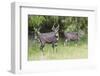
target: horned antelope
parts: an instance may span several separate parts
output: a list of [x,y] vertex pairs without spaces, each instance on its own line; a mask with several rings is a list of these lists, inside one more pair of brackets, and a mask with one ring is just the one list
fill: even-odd
[[34,28],[35,31],[38,39],[39,39],[40,43],[40,49],[42,52],[44,56],[44,52],[43,48],[44,48],[46,43],[51,44],[52,44],[53,52],[56,47],[56,53],[57,51],[57,43],[59,39],[59,33],[58,35],[59,25],[56,27],[55,28],[53,24],[52,31],[53,32],[44,33],[40,33],[40,29],[38,29]]
[[64,36],[65,42],[64,40],[64,44],[65,46],[67,42],[70,41],[79,41],[82,36],[83,38],[84,32],[82,31],[78,31],[80,32],[64,32]]

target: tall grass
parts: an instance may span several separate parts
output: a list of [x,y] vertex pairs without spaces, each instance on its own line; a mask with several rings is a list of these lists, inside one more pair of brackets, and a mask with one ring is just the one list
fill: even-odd
[[77,42],[73,41],[69,41],[67,45],[65,47],[63,44],[63,40],[61,40],[63,39],[59,40],[57,48],[57,53],[55,49],[54,52],[51,44],[46,44],[44,48],[44,56],[40,53],[42,53],[40,49],[40,43],[35,41],[31,39],[28,40],[28,60],[42,60],[40,59],[46,60],[57,59],[55,60],[60,59],[76,59],[87,58],[88,56],[88,49],[87,38],[85,38],[87,37],[83,38],[79,41]]

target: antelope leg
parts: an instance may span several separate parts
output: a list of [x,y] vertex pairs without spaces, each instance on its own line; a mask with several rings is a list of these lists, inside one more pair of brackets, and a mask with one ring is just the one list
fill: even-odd
[[68,41],[67,38],[64,42],[64,46],[66,46]]
[[58,44],[56,43],[55,44],[55,48],[57,54],[57,48]]
[[43,51],[44,46],[45,45],[41,44],[40,49],[42,53],[43,57],[44,55],[44,49]]
[[55,46],[54,43],[52,43],[53,52],[54,54],[54,50]]

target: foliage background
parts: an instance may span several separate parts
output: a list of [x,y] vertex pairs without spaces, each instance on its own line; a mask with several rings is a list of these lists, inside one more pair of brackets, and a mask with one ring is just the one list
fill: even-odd
[[53,31],[51,29],[53,25],[58,26],[59,23],[60,26],[59,32],[60,36],[61,36],[64,31],[71,32],[79,32],[80,30],[87,34],[88,26],[87,27],[88,23],[88,17],[78,17],[74,16],[76,17],[72,16],[48,16],[34,15],[28,15],[28,25],[29,33],[32,34],[30,33],[34,32],[34,27],[37,28],[41,27],[40,31],[41,33],[46,32],[48,32]]

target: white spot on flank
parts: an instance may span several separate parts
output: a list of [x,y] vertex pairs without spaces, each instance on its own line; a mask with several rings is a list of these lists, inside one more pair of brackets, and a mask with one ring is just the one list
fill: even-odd
[[67,40],[66,38],[65,42],[69,41]]

